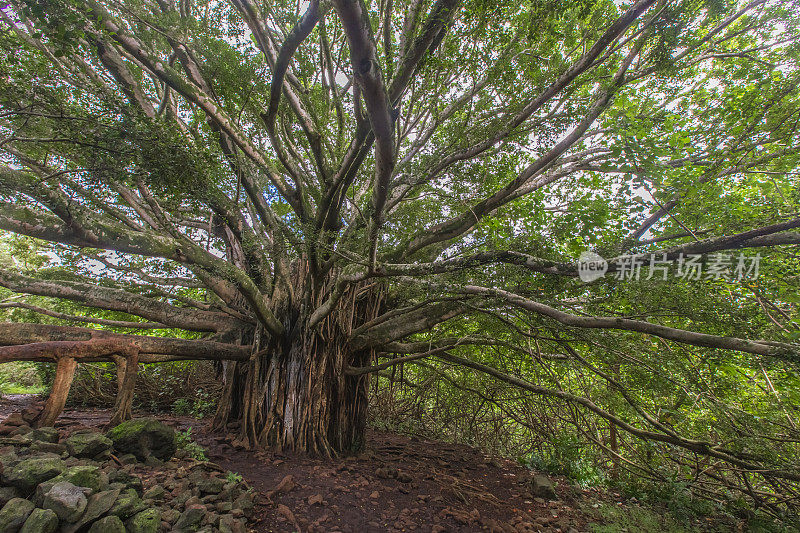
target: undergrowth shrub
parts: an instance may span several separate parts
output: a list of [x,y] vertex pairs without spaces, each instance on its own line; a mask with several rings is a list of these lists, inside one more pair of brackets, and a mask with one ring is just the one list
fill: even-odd
[[539,450],[532,453],[526,457],[520,458],[520,462],[526,467],[556,475],[562,475],[569,478],[582,486],[595,486],[604,483],[606,479],[605,473],[597,465],[597,458],[591,456],[576,435],[561,433],[541,444]]
[[190,457],[200,461],[207,461],[206,450],[191,438],[192,428],[189,428],[185,431],[175,431],[175,442],[178,449]]
[[36,363],[24,362],[10,362],[0,365],[0,393],[5,394],[39,394],[45,392],[47,388],[44,386]]
[[[199,419],[214,413],[221,389],[213,363],[204,361],[180,361],[176,362],[140,365],[134,395],[134,408],[151,412],[173,412],[194,416]],[[68,406],[79,406],[108,407],[113,405],[117,390],[117,381],[115,364],[110,363],[79,364],[69,397]]]

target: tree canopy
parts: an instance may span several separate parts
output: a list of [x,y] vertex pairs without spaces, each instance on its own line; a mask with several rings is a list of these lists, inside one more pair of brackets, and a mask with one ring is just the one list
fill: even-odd
[[[739,491],[775,510],[790,505],[800,477],[797,428],[798,294],[800,99],[800,5],[795,0],[531,0],[520,2],[473,0],[344,0],[287,2],[156,0],[11,0],[0,11],[0,227],[20,251],[0,264],[0,285],[14,294],[0,304],[18,314],[0,326],[0,360],[56,361],[67,385],[76,361],[114,360],[128,369],[117,403],[120,418],[128,417],[137,363],[197,358],[222,360],[225,391],[215,421],[237,429],[248,443],[334,454],[361,446],[369,378],[406,367],[417,386],[432,378],[466,386],[511,420],[531,429],[519,410],[568,413],[585,439],[621,464],[642,466],[645,446],[662,446],[679,454],[670,467]],[[579,258],[587,250],[607,260],[607,275],[585,283]],[[45,420],[60,409],[54,399]]]

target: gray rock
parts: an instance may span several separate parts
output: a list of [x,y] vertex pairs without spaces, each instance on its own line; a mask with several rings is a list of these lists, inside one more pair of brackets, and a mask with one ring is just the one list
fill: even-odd
[[176,448],[174,430],[154,418],[142,418],[126,421],[110,430],[107,435],[113,442],[114,448],[121,453],[129,453],[135,455],[137,459],[143,461],[152,456],[161,461],[167,461],[175,454]]
[[52,427],[43,427],[36,429],[32,430],[28,435],[30,438],[36,441],[40,441],[46,443],[57,443],[59,439],[59,431]]
[[163,466],[164,462],[153,455],[152,454],[148,456],[147,456],[144,462],[145,465],[151,467],[158,468]]
[[224,488],[226,483],[224,479],[216,478],[212,477],[210,478],[206,478],[197,483],[197,486],[201,493],[206,494],[213,494],[218,495]]
[[154,500],[160,500],[164,498],[166,492],[163,486],[159,485],[156,485],[144,492],[143,497]]
[[558,499],[558,497],[551,481],[547,476],[540,474],[535,474],[530,482],[531,493],[536,497],[553,500]]
[[141,479],[137,476],[118,470],[119,471],[114,471],[109,474],[109,481],[113,483],[120,483],[127,488],[134,489],[138,494],[142,494],[143,488]]
[[119,461],[124,465],[133,464],[137,462],[137,459],[135,455],[128,453],[129,454],[124,454],[118,457]]
[[62,473],[65,469],[65,464],[60,458],[41,458],[37,457],[21,461],[14,465],[6,474],[4,471],[4,478],[7,484],[17,487],[25,491],[31,490],[39,484],[53,478]]
[[125,526],[119,517],[111,515],[113,516],[108,516],[97,521],[93,524],[88,533],[126,533]]
[[233,503],[233,509],[237,509],[241,510],[246,517],[251,517],[254,511],[254,505],[252,497],[250,494],[245,493],[238,497]]
[[4,448],[0,456],[0,473],[6,469],[10,468],[20,461],[20,459],[12,448]]
[[126,526],[128,533],[158,533],[161,520],[161,514],[159,510],[155,508],[151,508],[138,513],[127,521]]
[[64,528],[63,533],[73,533],[81,529],[86,525],[96,520],[111,509],[120,493],[120,490],[109,490],[91,495],[88,499],[86,509],[80,520],[71,527]]
[[97,466],[85,465],[76,465],[68,468],[60,475],[53,479],[53,481],[67,481],[77,486],[89,488],[93,491],[99,491],[102,485],[107,485],[108,482],[107,477]]
[[21,497],[22,495],[17,488],[13,487],[0,487],[0,507],[4,506],[6,503],[12,499]]
[[220,533],[245,533],[246,529],[243,521],[235,518],[229,515],[224,515],[220,517],[219,526]]
[[70,454],[76,457],[89,458],[105,458],[110,454],[112,446],[112,441],[99,433],[86,431],[88,432],[78,432],[71,435],[65,442]]
[[200,525],[206,512],[205,506],[201,505],[192,505],[187,507],[175,524],[174,529],[179,532],[196,532]]
[[170,508],[163,511],[161,516],[162,520],[167,522],[171,524],[177,521],[181,514],[180,512],[173,508]]
[[68,451],[66,445],[62,444],[46,442],[42,441],[35,441],[30,445],[29,449],[31,452],[50,453],[61,455]]
[[54,533],[58,527],[59,523],[59,519],[55,512],[49,509],[41,509],[37,508],[31,513],[18,533]]
[[34,505],[27,500],[20,498],[14,498],[5,504],[0,512],[0,533],[16,533],[24,523],[34,509]]
[[17,435],[6,437],[0,437],[0,446],[28,446],[31,444],[32,440],[27,434],[23,435]]
[[84,512],[87,506],[87,499],[83,489],[65,481],[54,484],[44,495],[42,507],[53,510],[61,520],[71,523],[78,521]]
[[125,520],[138,513],[144,510],[145,506],[135,490],[131,489],[128,489],[119,495],[109,513],[113,515],[118,516],[123,520]]

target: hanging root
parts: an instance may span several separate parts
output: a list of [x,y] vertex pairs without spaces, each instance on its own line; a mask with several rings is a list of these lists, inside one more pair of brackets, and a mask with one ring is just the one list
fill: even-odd
[[352,376],[345,373],[345,368],[370,364],[376,355],[370,350],[353,351],[347,343],[354,329],[378,316],[384,297],[383,288],[375,283],[348,288],[338,302],[336,308],[313,329],[305,327],[305,319],[300,312],[286,312],[286,337],[278,339],[269,337],[260,328],[242,338],[253,346],[253,356],[250,361],[239,363],[226,362],[224,369],[224,390],[214,421],[214,427],[219,430],[235,430],[239,441],[255,446],[306,452],[314,455],[333,456],[358,450],[363,446],[367,409],[367,376]]

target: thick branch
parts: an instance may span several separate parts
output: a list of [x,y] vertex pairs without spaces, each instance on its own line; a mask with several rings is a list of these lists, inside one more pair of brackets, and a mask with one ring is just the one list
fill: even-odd
[[[112,353],[125,353],[127,349],[137,348],[142,356],[139,361],[143,363],[171,360],[228,360],[245,361],[250,359],[251,347],[234,345],[210,341],[136,335],[126,335],[84,328],[38,324],[1,322],[0,328],[0,362],[19,360],[52,361],[55,354],[73,357],[79,356],[85,361],[110,361]],[[96,353],[82,355],[83,351]],[[78,351],[69,352],[70,348]]]

